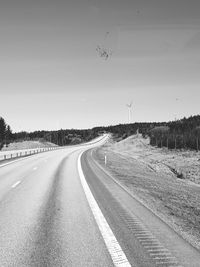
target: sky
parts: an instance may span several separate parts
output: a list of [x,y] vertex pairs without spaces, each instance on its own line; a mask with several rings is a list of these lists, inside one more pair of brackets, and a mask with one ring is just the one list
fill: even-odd
[[[199,114],[200,76],[200,0],[68,0],[0,0],[0,114],[14,131],[52,130],[56,129],[87,128],[110,125],[128,122],[128,109],[126,105],[133,100],[131,122],[148,121],[167,121]],[[104,50],[108,54],[108,58],[101,56]]]

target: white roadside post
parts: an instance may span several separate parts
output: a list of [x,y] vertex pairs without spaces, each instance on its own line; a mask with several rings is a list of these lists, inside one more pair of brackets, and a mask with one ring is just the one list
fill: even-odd
[[104,162],[106,166],[107,164],[107,156],[105,151]]

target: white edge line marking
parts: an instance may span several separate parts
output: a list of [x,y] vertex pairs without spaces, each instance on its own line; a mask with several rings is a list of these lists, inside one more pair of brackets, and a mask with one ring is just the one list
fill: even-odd
[[105,218],[102,213],[87,183],[81,167],[81,157],[83,153],[84,152],[81,152],[78,159],[78,170],[80,178],[81,183],[82,185],[88,202],[93,214],[99,229],[103,237],[104,241],[112,259],[114,266],[127,267],[131,267],[131,266],[123,251],[115,237]]
[[33,154],[27,157],[25,157],[15,160],[13,160],[7,163],[1,164],[0,163],[0,168],[14,163],[25,160],[32,157],[33,156],[37,154]]
[[22,181],[18,181],[12,185],[12,188],[14,188],[18,186],[21,182]]

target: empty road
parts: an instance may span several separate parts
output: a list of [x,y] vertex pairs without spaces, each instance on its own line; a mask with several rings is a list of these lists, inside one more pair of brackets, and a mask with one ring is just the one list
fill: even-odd
[[11,266],[16,267],[32,266],[36,267],[81,266],[89,267],[99,266],[148,267],[159,266],[168,267],[175,266],[196,267],[200,266],[200,253],[186,242],[164,223],[147,209],[110,177],[98,164],[95,160],[95,150],[91,149],[104,143],[109,136],[104,136],[93,142],[86,144],[38,154],[0,166],[0,266],[5,267]]

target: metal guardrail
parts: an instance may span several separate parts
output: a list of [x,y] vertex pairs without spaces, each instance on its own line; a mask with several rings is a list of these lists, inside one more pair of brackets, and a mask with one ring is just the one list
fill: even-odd
[[[18,150],[8,151],[0,151],[0,161],[12,159],[14,159],[18,158],[32,155],[44,152],[61,149],[68,147],[69,146],[59,146],[55,147],[47,147],[43,148],[27,149]],[[107,139],[109,135],[104,135],[102,136],[97,138],[87,143],[78,144],[73,146],[79,146],[92,145],[101,141],[106,138]]]
[[63,147],[46,147],[44,148],[39,148],[23,150],[9,151],[0,151],[0,161],[5,160],[16,158],[28,156],[35,154],[36,154],[53,150],[56,150],[61,148]]

